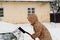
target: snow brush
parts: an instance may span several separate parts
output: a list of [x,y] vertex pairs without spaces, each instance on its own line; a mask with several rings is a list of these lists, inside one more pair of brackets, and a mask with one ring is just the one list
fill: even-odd
[[[24,33],[26,33],[31,36],[31,34],[27,32],[20,27],[18,29]],[[34,38],[34,40],[35,40],[35,39]]]
[[27,32],[20,27],[18,29],[24,33],[26,33],[30,35],[31,35],[31,34]]

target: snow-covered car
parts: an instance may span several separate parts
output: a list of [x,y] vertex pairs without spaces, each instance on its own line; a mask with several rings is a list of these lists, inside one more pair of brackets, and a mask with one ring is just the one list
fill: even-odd
[[0,22],[0,40],[23,40],[23,33],[18,29],[17,25],[5,22]]

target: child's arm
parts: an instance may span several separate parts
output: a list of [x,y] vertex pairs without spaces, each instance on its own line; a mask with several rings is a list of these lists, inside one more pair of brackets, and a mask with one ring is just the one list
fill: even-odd
[[35,24],[33,28],[34,28],[35,33],[32,35],[31,35],[34,40],[36,37],[40,36],[40,35],[42,31],[42,24],[38,23],[36,24]]

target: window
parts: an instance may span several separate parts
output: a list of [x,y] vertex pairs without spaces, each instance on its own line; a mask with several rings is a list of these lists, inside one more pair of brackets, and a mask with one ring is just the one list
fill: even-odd
[[28,8],[28,14],[33,13],[35,13],[35,8]]
[[3,17],[3,8],[0,8],[0,17]]

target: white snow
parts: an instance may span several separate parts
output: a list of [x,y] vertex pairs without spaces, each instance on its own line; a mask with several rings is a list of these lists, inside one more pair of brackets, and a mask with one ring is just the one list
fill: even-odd
[[60,34],[60,23],[43,23],[48,29],[49,30],[51,34],[52,40],[60,40],[60,36],[59,38]]
[[17,25],[5,22],[0,21],[0,33],[12,32],[13,31],[17,28]]
[[[19,27],[22,27],[23,29],[31,34],[35,33],[34,32],[33,27],[29,24],[13,24],[4,22],[0,22],[0,33],[12,32]],[[41,23],[46,26],[46,27],[49,31],[53,40],[60,40],[60,36],[59,38],[60,34],[60,23]],[[29,35],[25,33],[23,38],[25,39],[23,40],[33,40]],[[38,38],[35,39],[38,40]],[[20,38],[20,40],[21,40],[21,39]]]

